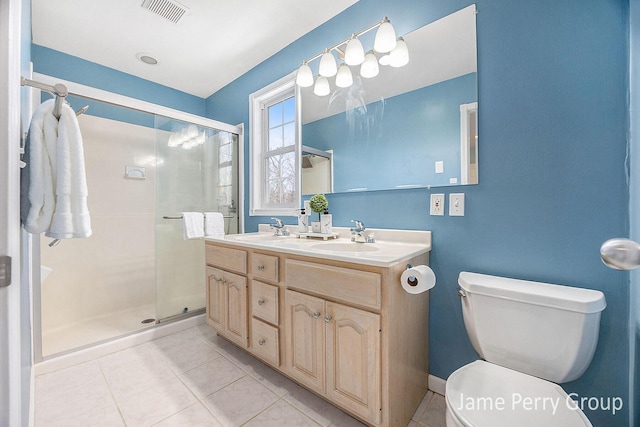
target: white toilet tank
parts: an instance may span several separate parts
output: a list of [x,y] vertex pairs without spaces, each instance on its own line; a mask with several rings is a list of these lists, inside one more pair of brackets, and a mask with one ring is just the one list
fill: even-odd
[[590,364],[597,345],[601,312],[606,306],[605,296],[599,291],[471,273],[462,271],[459,276],[459,281],[464,322],[472,344],[481,357],[489,362],[554,382],[559,383],[571,381],[581,376]]

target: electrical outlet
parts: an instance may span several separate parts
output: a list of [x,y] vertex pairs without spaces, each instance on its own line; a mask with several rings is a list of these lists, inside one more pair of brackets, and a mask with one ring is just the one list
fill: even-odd
[[449,216],[464,216],[464,193],[451,193],[449,203]]
[[430,215],[440,216],[444,216],[444,201],[445,199],[444,194],[431,194],[430,203]]

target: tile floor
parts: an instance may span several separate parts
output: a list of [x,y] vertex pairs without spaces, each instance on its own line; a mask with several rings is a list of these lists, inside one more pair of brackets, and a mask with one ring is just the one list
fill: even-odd
[[[358,421],[294,383],[240,349],[220,338],[206,324],[195,327],[84,363],[62,370],[36,377],[35,394],[35,427],[188,426],[245,426],[249,427],[364,426]],[[428,392],[408,427],[445,427],[444,397]]]

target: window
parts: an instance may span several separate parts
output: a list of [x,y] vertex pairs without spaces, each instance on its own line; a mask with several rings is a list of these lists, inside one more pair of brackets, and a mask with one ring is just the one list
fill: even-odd
[[251,184],[250,215],[293,215],[300,204],[299,153],[299,117],[296,100],[296,89],[293,75],[289,75],[250,96],[251,150],[250,163],[250,180]]

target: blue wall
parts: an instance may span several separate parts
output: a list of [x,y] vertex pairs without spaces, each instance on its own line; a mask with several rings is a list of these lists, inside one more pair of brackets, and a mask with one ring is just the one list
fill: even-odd
[[[610,411],[584,411],[595,426],[623,426],[629,423],[629,273],[610,270],[599,259],[599,245],[611,237],[628,235],[629,225],[627,180],[625,174],[626,136],[628,125],[628,2],[623,0],[539,0],[531,2],[504,0],[477,0],[480,185],[444,189],[444,193],[464,191],[466,198],[466,217],[433,217],[428,215],[429,190],[403,190],[327,195],[336,225],[347,226],[351,218],[360,218],[369,227],[433,230],[431,265],[439,279],[431,298],[430,355],[432,374],[445,379],[453,370],[477,358],[464,328],[457,289],[458,272],[470,271],[598,289],[605,293],[608,305],[602,316],[600,340],[593,362],[583,377],[562,387],[585,397],[623,397],[626,409],[613,416]],[[462,0],[404,1],[360,0],[357,4],[291,45],[207,99],[207,115],[222,122],[245,122],[245,149],[248,153],[248,95],[296,69],[301,61],[387,15],[400,35],[471,4]],[[246,216],[246,229],[252,232],[265,218]]]
[[[303,144],[323,150],[333,150],[334,191],[343,192],[353,188],[386,189],[414,184],[429,185],[448,185],[451,177],[461,180],[460,161],[460,105],[477,101],[476,72],[372,103],[350,116],[344,112],[304,125],[302,131]],[[443,161],[445,173],[435,174],[435,161]],[[353,159],[358,159],[358,164],[367,167],[354,167]],[[412,172],[398,174],[399,170]]]
[[[149,102],[197,115],[204,116],[206,105],[204,99],[97,64],[41,46],[33,44],[30,49],[35,72],[55,77]],[[118,120],[121,119],[119,109],[87,101],[82,101],[78,108],[89,103],[91,113]],[[139,117],[133,120],[146,120]]]
[[[631,225],[631,238],[640,242],[640,118],[637,113],[640,109],[640,0],[631,0],[630,5],[630,62],[631,66],[630,85],[630,110],[631,168],[630,203]],[[640,417],[640,270],[631,271],[630,320],[630,350],[629,354],[630,366],[630,400],[634,402],[633,413],[636,419]]]

